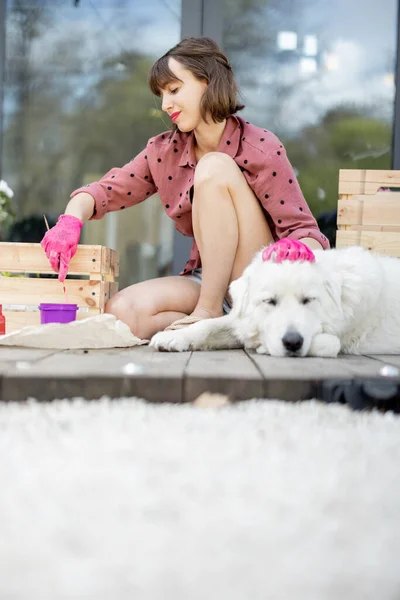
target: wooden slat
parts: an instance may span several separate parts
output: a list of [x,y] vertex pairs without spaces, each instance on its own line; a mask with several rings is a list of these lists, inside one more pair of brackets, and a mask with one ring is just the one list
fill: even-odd
[[[29,306],[35,305],[37,306],[41,303],[61,303],[65,302],[63,290],[63,285],[56,279],[25,278],[17,277],[0,277],[0,297],[3,305],[10,304],[15,304]],[[95,308],[104,308],[105,303],[110,297],[112,283],[90,280],[77,280],[69,279],[64,282],[69,303],[76,304],[80,307]]]
[[382,193],[375,196],[356,195],[350,200],[339,199],[338,204],[338,212],[337,221],[338,225],[364,225],[367,230],[369,225],[400,226],[400,194],[394,193]]
[[262,397],[263,384],[261,376],[254,364],[242,349],[230,350],[193,352],[185,372],[184,389],[184,401],[193,401],[204,392],[220,393],[228,395],[231,400],[243,400]]
[[[368,170],[342,169],[339,173],[339,192],[336,240],[336,248],[342,248],[357,245],[384,255],[400,257],[400,170]],[[378,192],[378,188],[390,188],[399,191],[385,192]]]
[[378,200],[382,203],[389,201],[395,201],[400,204],[400,192],[392,192],[378,192],[375,194],[346,194],[340,195],[340,199],[352,201],[354,200],[359,201],[364,201],[368,202],[371,201]]
[[359,200],[357,196],[352,197],[354,198],[348,199],[338,199],[337,222],[337,226],[348,224],[359,224],[362,222],[363,214],[363,202]]
[[355,182],[364,181],[365,179],[365,170],[355,169],[340,169],[339,172],[339,182]]
[[344,248],[353,246],[360,245],[360,239],[361,233],[360,231],[344,230],[336,230],[336,248]]
[[[55,398],[70,398],[78,396],[93,399],[108,395],[112,397],[138,397],[154,402],[166,402],[177,403],[183,401],[182,386],[184,372],[190,353],[179,353],[157,352],[147,346],[137,346],[129,349],[90,350],[87,354],[80,350],[74,351],[61,351],[36,362],[31,369],[22,371],[14,367],[9,367],[3,377],[0,400],[24,401],[27,397],[34,397],[41,401],[49,401]],[[139,367],[139,371],[128,373],[124,367],[128,364]]]
[[109,265],[109,274],[115,278],[119,277],[119,252],[103,246],[102,249],[102,258],[103,264]]
[[[250,353],[249,357],[242,350],[208,352],[180,353],[157,352],[147,346],[139,346],[129,349],[115,349],[80,351],[56,351],[40,357],[36,349],[28,349],[21,355],[11,355],[5,366],[6,351],[12,353],[13,349],[6,349],[0,356],[0,370],[3,376],[0,400],[16,400],[23,401],[28,397],[35,397],[42,401],[77,396],[89,398],[135,396],[153,402],[178,402],[193,399],[199,390],[201,394],[204,388],[234,397],[297,400],[315,397],[316,385],[325,380],[344,380],[356,377],[367,379],[379,376],[379,370],[385,363],[396,364],[396,357],[378,356],[369,358],[360,356],[340,356],[335,359],[299,358],[276,358]],[[31,368],[21,370],[9,362],[20,360],[32,363]],[[123,367],[130,363],[139,367],[138,371],[127,372]],[[240,373],[247,383],[242,384]],[[184,396],[191,388],[192,394]],[[187,365],[189,358],[193,366]],[[192,379],[194,387],[190,388]],[[229,360],[232,366],[229,371]],[[5,367],[2,371],[2,361]]]
[[392,187],[400,185],[400,170],[365,170],[365,182],[376,182],[380,183],[384,187]]
[[[26,243],[18,243],[0,242],[0,271],[35,273],[54,273],[45,254],[40,244]],[[118,253],[99,245],[79,245],[76,253],[69,265],[68,274],[88,274],[90,273],[111,274],[111,263],[118,273]]]
[[381,232],[393,232],[400,233],[400,225],[370,225],[366,226],[362,225],[339,225],[338,228],[340,230],[362,232],[360,231]]
[[118,292],[119,284],[118,282],[110,282],[109,285],[109,298],[111,298],[113,296]]
[[18,361],[25,361],[34,362],[57,352],[57,350],[45,349],[36,349],[19,347],[1,346],[0,349],[0,370],[3,372],[7,372],[11,363]]
[[369,169],[365,170],[353,169],[339,169],[339,182],[371,182],[378,183],[384,187],[393,187],[400,184],[400,170],[377,170]]
[[110,261],[111,271],[116,279],[119,277],[120,267],[120,257],[119,252],[115,251],[116,250],[111,250],[111,257]]
[[[6,319],[6,333],[12,333],[12,332],[27,326],[40,325],[40,311],[38,310],[25,311],[21,310],[3,310],[3,313]],[[86,312],[80,311],[77,312],[77,319],[80,320],[99,313],[100,309],[90,309]]]
[[400,187],[400,182],[397,186],[397,183],[379,182],[361,182],[353,181],[355,182],[340,181],[338,188],[339,195],[348,194],[376,194],[379,188],[384,186],[389,187],[389,185],[392,187]]
[[256,353],[250,355],[253,359],[266,379],[284,379],[290,381],[294,379],[329,379],[339,377],[347,378],[357,376],[363,377],[368,376],[374,377],[377,376],[382,365],[380,361],[373,358],[367,358],[362,356],[348,355],[340,355],[334,359],[330,359],[314,357],[308,357],[303,359],[288,357],[279,358],[266,355],[260,355]]
[[342,248],[356,245],[360,245],[368,250],[372,250],[380,254],[394,256],[400,258],[400,233],[392,232],[355,231],[347,230],[338,230],[336,233],[336,248]]
[[350,200],[364,201],[368,202],[371,201],[378,200],[382,203],[389,201],[395,201],[400,204],[400,191],[398,192],[394,191],[390,192],[382,192],[384,191],[373,194],[346,194],[340,195],[339,199],[347,200],[352,201]]
[[391,365],[400,368],[400,356],[398,355],[365,355],[371,358],[373,358],[380,361],[380,365],[381,369],[384,365]]
[[250,355],[260,370],[264,378],[264,390],[263,397],[294,401],[302,399],[310,399],[315,391],[315,381],[334,379],[348,379],[357,376],[363,378],[374,377],[378,376],[382,363],[377,360],[360,356],[351,356],[341,355],[334,359],[311,357],[301,359],[287,357],[279,358],[251,353]]

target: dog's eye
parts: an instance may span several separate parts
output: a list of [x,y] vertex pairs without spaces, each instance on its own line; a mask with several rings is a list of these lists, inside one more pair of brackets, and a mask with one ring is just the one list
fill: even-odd
[[304,297],[300,300],[301,304],[306,305],[313,301],[314,299],[315,298],[308,297]]
[[265,303],[271,306],[276,306],[277,304],[277,299],[275,298],[269,298],[264,300]]

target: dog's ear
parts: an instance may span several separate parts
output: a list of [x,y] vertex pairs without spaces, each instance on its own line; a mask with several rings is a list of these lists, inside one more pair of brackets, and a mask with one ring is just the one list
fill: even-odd
[[332,301],[337,308],[341,310],[341,302],[342,288],[341,283],[338,277],[332,276],[329,278],[324,278],[323,282],[325,290]]
[[373,273],[376,267],[373,255],[361,247],[356,246],[352,247],[326,251],[327,260],[324,261],[325,252],[321,252],[321,268],[323,268],[323,279],[329,281],[327,289],[334,302],[339,305],[343,314],[346,319],[352,318],[354,311],[361,304],[365,304],[366,298],[363,298],[363,284],[365,272]]
[[240,277],[230,283],[229,290],[230,294],[232,298],[233,304],[233,311],[238,317],[243,316],[247,308],[249,299],[249,279],[245,273]]
[[360,297],[360,290],[361,276],[351,272],[343,270],[342,272],[332,272],[330,277],[324,279],[325,288],[338,311],[342,314],[343,318],[347,320],[353,318],[355,307],[362,301]]

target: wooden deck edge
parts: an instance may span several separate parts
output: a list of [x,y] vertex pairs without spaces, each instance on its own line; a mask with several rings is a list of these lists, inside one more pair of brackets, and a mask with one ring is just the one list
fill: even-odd
[[194,377],[185,376],[183,379],[183,394],[184,402],[192,402],[198,398],[201,394],[205,392],[222,394],[228,396],[231,401],[237,401],[248,400],[254,398],[260,398],[263,393],[263,383],[262,379],[256,378],[239,378],[224,377],[206,378],[196,376]]
[[[113,398],[128,397],[137,397],[153,403],[185,403],[192,402],[203,392],[217,393],[227,395],[232,402],[255,399],[293,401],[316,399],[327,401],[328,394],[334,386],[350,384],[356,382],[388,382],[387,378],[383,377],[355,375],[351,376],[307,379],[295,378],[291,380],[282,378],[270,379],[245,378],[239,381],[232,378],[217,378],[205,381],[198,377],[190,377],[184,378],[180,376],[165,377],[157,375],[115,376],[99,376],[95,374],[72,376],[55,376],[28,374],[24,371],[20,374],[14,372],[0,376],[0,402],[23,402],[30,398],[47,402],[57,399],[82,397],[89,400],[97,400],[104,396]],[[400,386],[400,377],[390,379],[391,382]]]
[[31,398],[41,401],[47,402],[57,399],[63,399],[84,398],[88,400],[97,400],[105,396],[113,398],[130,397],[137,397],[155,403],[167,402],[174,403],[182,403],[182,380],[181,376],[173,377],[165,377],[159,376],[155,377],[150,374],[137,376],[98,376],[98,374],[91,374],[75,376],[67,376],[57,375],[50,377],[46,374],[29,374],[25,372],[20,375],[16,372],[9,374],[3,374],[0,378],[0,401],[7,402],[23,402]]

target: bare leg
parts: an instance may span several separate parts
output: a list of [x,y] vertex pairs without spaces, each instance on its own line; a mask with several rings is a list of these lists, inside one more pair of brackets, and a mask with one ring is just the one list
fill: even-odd
[[174,321],[183,317],[192,312],[197,303],[200,291],[200,285],[186,277],[178,276],[173,276],[152,279],[135,284],[123,289],[113,296],[107,303],[105,312],[113,314],[119,319],[128,325],[133,333],[140,338],[150,339],[155,333],[162,330]]
[[105,309],[129,325],[133,333],[139,337],[148,339],[178,319],[191,313],[202,318],[222,315],[222,304],[230,282],[238,278],[258,250],[272,241],[272,237],[260,204],[233,159],[222,153],[208,153],[197,164],[195,176],[195,192],[193,204],[193,229],[202,259],[203,273],[202,286],[186,277],[166,277],[137,283],[122,290],[109,300]]
[[196,166],[192,219],[194,235],[200,252],[203,270],[203,279],[199,299],[192,314],[204,318],[222,316],[222,302],[231,281],[239,277],[256,252],[273,240],[271,233],[260,204],[235,162],[228,155],[217,152],[207,153]]

